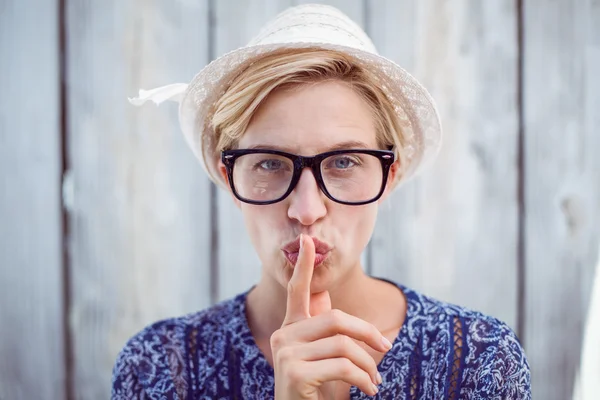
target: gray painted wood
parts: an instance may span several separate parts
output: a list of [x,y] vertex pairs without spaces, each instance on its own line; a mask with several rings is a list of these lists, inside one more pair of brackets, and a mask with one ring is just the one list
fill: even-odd
[[524,10],[524,92],[526,215],[526,267],[525,341],[532,370],[532,383],[537,399],[567,399],[571,396],[576,368],[579,362],[584,324],[590,293],[600,234],[600,135],[598,131],[600,118],[600,3],[586,1],[539,3],[526,0]]
[[62,294],[62,262],[60,184],[61,175],[59,95],[60,91],[59,72],[58,1],[44,0],[31,7],[23,1],[4,2],[0,7],[0,88],[0,189],[0,297],[0,326],[2,331],[0,343],[0,399],[38,399],[41,393],[48,398],[62,399],[65,394],[65,378]]
[[[534,397],[548,399],[569,399],[579,355],[600,233],[600,162],[598,158],[600,115],[600,5],[586,0],[554,2],[543,7],[524,0],[524,103],[525,169],[517,171],[517,13],[514,2],[414,1],[407,0],[347,1],[329,1],[367,29],[381,53],[403,65],[430,89],[440,108],[447,137],[437,165],[383,202],[368,259],[374,275],[393,279],[434,296],[487,312],[515,326],[518,312],[524,312],[524,344],[532,370]],[[69,314],[75,399],[109,398],[111,367],[126,339],[152,321],[204,308],[210,304],[210,198],[208,181],[180,135],[175,104],[135,108],[125,101],[139,89],[189,80],[209,59],[208,1],[87,1],[67,1],[67,156],[70,172],[64,188],[68,213]],[[33,8],[26,2],[4,2],[0,7],[0,86],[5,94],[0,99],[0,327],[10,327],[0,343],[0,395],[1,399],[62,398],[66,396],[61,238],[59,19],[57,0],[43,0]],[[260,263],[245,231],[241,214],[225,191],[218,192],[219,299],[226,298],[249,288],[260,276]],[[215,5],[213,57],[246,43],[269,18],[300,0],[218,1]],[[518,173],[525,177],[525,305],[517,312]]]
[[320,1],[302,0],[293,0],[293,5],[307,4],[314,3],[329,5],[337,8],[343,12],[355,22],[364,28],[365,26],[365,0],[324,0]]
[[517,186],[518,181],[517,158],[518,123],[517,82],[518,47],[516,33],[517,13],[515,3],[501,0],[481,2],[448,1],[444,2],[429,1],[421,2],[389,0],[370,3],[370,27],[372,37],[381,54],[396,61],[424,84],[437,102],[444,129],[444,143],[436,163],[419,177],[399,188],[381,205],[379,217],[372,243],[372,273],[398,281],[432,296],[488,313],[516,327],[517,307],[516,298],[518,219]]
[[151,322],[204,308],[210,304],[209,277],[210,241],[209,184],[200,165],[185,144],[178,125],[176,103],[168,103],[158,109],[151,103],[139,108],[130,105],[126,98],[136,96],[139,88],[151,88],[169,83],[189,81],[206,63],[208,58],[208,17],[207,2],[158,0],[154,1],[71,1],[67,3],[68,49],[68,155],[73,178],[70,211],[69,261],[72,276],[70,322],[73,340],[75,396],[79,399],[109,398],[112,367],[118,352],[129,337]]
[[[317,3],[335,7],[344,13],[369,34],[368,23],[367,18],[368,10],[365,9],[365,0],[325,0],[317,2]],[[369,248],[371,245],[369,243],[361,255],[361,264],[364,270],[368,273],[370,270]],[[315,1],[307,0],[293,0],[294,5],[315,3]]]
[[[247,289],[253,284],[259,282],[261,270],[261,263],[254,249],[246,231],[241,211],[234,204],[229,193],[224,191],[219,191],[218,195],[219,221],[219,279],[220,283],[219,292],[220,299],[228,298]],[[252,0],[247,2],[221,1],[216,2],[216,56],[244,45],[255,35],[265,23],[282,11],[298,2],[293,2],[288,0],[266,1],[256,1]],[[343,11],[356,18],[361,24],[362,16],[361,1],[346,1],[344,2],[333,2]],[[232,244],[236,244],[234,250]]]
[[[241,210],[234,204],[231,194],[224,190],[219,190],[217,196],[218,205],[219,237],[218,241],[219,261],[219,300],[229,298],[248,289],[260,280],[261,268],[261,263],[246,231]],[[252,0],[241,2],[230,0],[219,0],[214,3],[216,7],[215,44],[215,57],[245,45],[253,37],[257,34],[262,26],[280,12],[292,5],[290,0]]]

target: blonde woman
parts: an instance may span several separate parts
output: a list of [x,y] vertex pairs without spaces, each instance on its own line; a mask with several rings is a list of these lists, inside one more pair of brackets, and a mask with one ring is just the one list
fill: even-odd
[[189,85],[176,84],[143,93],[132,102],[180,100],[180,121],[185,137],[212,180],[230,192],[243,215],[249,235],[263,266],[259,283],[238,296],[197,313],[152,324],[128,341],[114,367],[113,399],[193,399],[359,399],[373,396],[384,399],[530,398],[529,367],[518,338],[505,323],[486,315],[426,297],[399,283],[369,277],[361,269],[360,256],[372,235],[379,204],[396,188],[433,159],[441,143],[441,127],[433,101],[423,87],[396,64],[377,55],[371,41],[359,27],[338,10],[330,7],[311,5],[292,8],[271,21],[249,45],[220,57],[200,72]]

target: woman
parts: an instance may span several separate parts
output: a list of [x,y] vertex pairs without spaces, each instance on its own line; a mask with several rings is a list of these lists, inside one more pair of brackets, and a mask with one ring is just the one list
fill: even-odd
[[219,58],[199,73],[189,85],[173,85],[143,93],[135,104],[172,98],[180,100],[180,121],[186,139],[214,181],[229,191],[242,213],[253,244],[263,264],[260,282],[244,293],[198,313],[155,323],[132,338],[119,355],[114,369],[113,399],[147,398],[192,399],[200,398],[277,399],[357,399],[369,396],[386,399],[530,398],[529,368],[519,340],[506,324],[486,315],[428,298],[398,283],[368,277],[361,268],[360,257],[373,232],[378,206],[398,184],[406,181],[434,157],[441,141],[441,129],[434,103],[419,83],[394,63],[376,55],[374,47],[362,30],[339,11],[330,7],[310,5],[291,8],[267,25],[250,45]]

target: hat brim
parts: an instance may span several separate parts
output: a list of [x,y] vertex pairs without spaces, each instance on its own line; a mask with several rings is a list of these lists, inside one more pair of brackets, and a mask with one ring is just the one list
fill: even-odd
[[214,60],[200,71],[189,84],[180,103],[179,112],[179,121],[185,138],[195,155],[201,162],[211,180],[223,188],[227,186],[218,169],[220,155],[216,153],[216,145],[215,134],[210,123],[215,104],[224,93],[235,77],[249,65],[267,54],[284,49],[299,49],[314,48],[338,51],[349,55],[360,65],[373,71],[380,81],[382,89],[394,106],[402,131],[403,138],[407,144],[406,152],[407,160],[402,173],[393,184],[394,187],[416,175],[435,159],[442,143],[442,130],[439,115],[433,99],[424,87],[405,70],[392,61],[379,55],[354,48],[335,44],[308,41],[306,42],[277,44],[264,44],[244,47],[230,52]]

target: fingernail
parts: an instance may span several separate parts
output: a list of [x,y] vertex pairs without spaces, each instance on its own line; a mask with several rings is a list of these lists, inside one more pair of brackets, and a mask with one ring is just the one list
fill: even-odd
[[303,246],[303,234],[300,234],[300,251],[302,250]]
[[386,337],[382,336],[382,340],[381,338],[382,343],[387,350],[391,349],[392,348],[392,344]]
[[374,390],[375,394],[377,394],[379,390],[376,385],[372,384],[373,392]]
[[380,373],[378,371],[377,376],[377,384],[381,384],[382,382],[382,377]]

